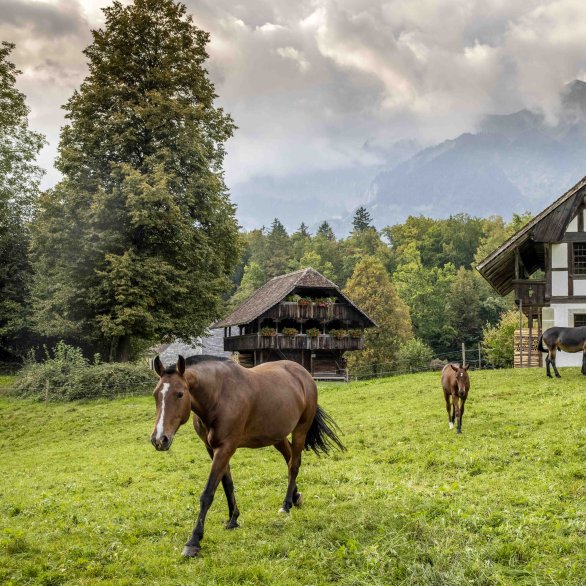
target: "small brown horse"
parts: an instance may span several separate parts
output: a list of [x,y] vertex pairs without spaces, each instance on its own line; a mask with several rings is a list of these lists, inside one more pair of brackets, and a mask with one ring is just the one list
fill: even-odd
[[581,373],[586,376],[586,326],[578,327],[552,327],[547,329],[539,338],[538,349],[542,352],[547,352],[546,363],[546,368],[547,376],[551,378],[550,364],[552,366],[556,377],[561,378],[556,365],[556,356],[557,350],[572,353],[583,352],[583,357]]
[[453,429],[455,420],[457,419],[457,433],[462,433],[462,419],[464,412],[464,408],[470,387],[470,381],[468,373],[469,365],[465,365],[462,367],[458,364],[446,364],[442,371],[442,385],[449,421],[449,428]]
[[302,498],[296,484],[303,448],[326,453],[332,444],[343,450],[343,445],[333,430],[335,423],[317,404],[317,387],[311,375],[300,364],[285,360],[267,363],[247,369],[230,360],[196,356],[185,359],[179,355],[177,364],[165,369],[158,355],[152,364],[160,379],[154,391],[156,403],[156,424],[150,440],[158,451],[169,450],[177,429],[188,420],[192,411],[195,431],[204,443],[212,461],[210,474],[200,499],[200,511],[190,539],[183,549],[183,556],[194,557],[199,553],[204,533],[205,518],[221,480],[228,503],[229,519],[225,527],[230,529],[238,527],[239,510],[236,503],[229,462],[236,449],[243,447],[254,448],[273,446],[282,454],[288,466],[288,488],[280,512],[288,513],[293,505],[301,506]]

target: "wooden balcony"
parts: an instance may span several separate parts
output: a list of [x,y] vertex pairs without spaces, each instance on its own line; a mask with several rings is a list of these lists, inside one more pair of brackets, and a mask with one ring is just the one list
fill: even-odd
[[522,300],[523,308],[532,307],[536,308],[545,306],[546,302],[546,282],[541,280],[522,279],[518,279],[513,281],[515,293],[515,301],[518,306]]
[[263,317],[278,320],[283,320],[288,319],[298,321],[304,321],[312,319],[327,323],[331,321],[338,320],[345,322],[350,322],[355,321],[359,318],[358,313],[352,306],[342,303],[333,303],[321,308],[318,304],[313,303],[309,305],[300,305],[296,302],[281,302],[273,307],[264,314]]
[[272,336],[262,336],[258,334],[249,334],[247,335],[233,336],[224,338],[224,350],[235,352],[269,349],[292,350],[337,350],[344,351],[359,350],[363,349],[364,341],[363,337],[357,338],[353,338],[349,336],[338,338],[328,335],[321,335],[317,337],[310,337],[306,335],[286,336],[280,334]]

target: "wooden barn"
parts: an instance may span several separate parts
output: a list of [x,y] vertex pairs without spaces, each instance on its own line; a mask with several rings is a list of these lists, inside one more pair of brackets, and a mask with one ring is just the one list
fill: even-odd
[[316,379],[342,379],[346,376],[344,352],[363,349],[364,329],[376,325],[371,319],[344,295],[337,285],[312,268],[308,268],[271,279],[229,315],[211,326],[224,329],[224,350],[236,353],[238,361],[244,366],[250,367],[269,361],[288,359],[302,364]]
[[[542,364],[542,354],[537,349],[537,342],[541,331],[553,326],[581,326],[586,324],[586,177],[535,217],[478,265],[477,269],[499,294],[506,295],[514,290],[515,300],[520,312],[528,318],[529,327],[520,327],[515,338],[515,366],[538,366]],[[557,358],[557,366],[581,366],[583,354],[570,354],[561,352]]]

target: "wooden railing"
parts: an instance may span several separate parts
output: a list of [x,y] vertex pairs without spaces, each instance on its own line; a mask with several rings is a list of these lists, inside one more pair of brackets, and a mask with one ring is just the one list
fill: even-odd
[[521,279],[513,281],[515,292],[515,300],[518,306],[521,301],[524,307],[542,307],[545,305],[546,287],[546,282],[541,280]]
[[347,336],[340,338],[336,338],[329,335],[321,335],[317,337],[311,337],[306,335],[286,336],[280,334],[272,336],[262,336],[258,334],[250,334],[246,335],[234,336],[224,338],[224,351],[240,351],[266,349],[295,350],[339,350],[346,351],[363,349],[364,339]]
[[350,305],[343,303],[334,303],[321,307],[317,304],[313,303],[309,305],[300,305],[295,302],[281,302],[266,312],[263,317],[280,320],[289,319],[296,321],[314,319],[323,322],[327,322],[336,320],[345,321],[356,321],[359,316],[357,311]]

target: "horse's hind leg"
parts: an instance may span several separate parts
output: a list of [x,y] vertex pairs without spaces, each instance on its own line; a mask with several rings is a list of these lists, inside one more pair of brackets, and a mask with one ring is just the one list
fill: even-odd
[[289,472],[289,481],[286,496],[282,506],[279,512],[288,513],[293,505],[294,494],[296,493],[296,481],[301,463],[301,455],[303,450],[308,429],[309,426],[303,426],[302,430],[299,427],[293,430],[291,448],[291,457],[288,464]]
[[586,349],[585,347],[583,354],[583,360],[581,372],[584,375],[586,375]]
[[545,360],[546,364],[546,369],[547,377],[552,378],[550,367],[551,361],[550,357],[549,352],[548,353]]
[[[231,475],[230,467],[228,463],[221,481],[227,501],[229,512],[229,519],[225,525],[226,529],[233,529],[239,527],[237,520],[240,514],[237,505],[234,492],[234,486]],[[212,460],[213,460],[213,451],[210,447],[206,446],[206,448]]]
[[[287,465],[288,465],[291,458],[292,452],[291,444],[288,439],[285,439],[275,445],[275,447],[283,456]],[[298,488],[296,484],[294,489],[293,504],[295,506],[301,506],[303,501],[302,494],[298,492]]]
[[550,361],[554,371],[556,378],[561,378],[561,376],[558,371],[556,363],[556,348],[552,348],[549,353],[550,357]]

